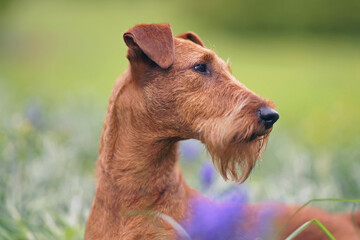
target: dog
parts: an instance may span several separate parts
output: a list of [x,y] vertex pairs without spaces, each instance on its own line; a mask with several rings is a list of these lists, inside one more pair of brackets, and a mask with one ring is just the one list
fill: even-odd
[[[232,180],[240,183],[246,180],[264,150],[273,125],[279,118],[272,102],[259,96],[244,86],[232,75],[230,67],[211,50],[206,48],[203,42],[195,33],[187,32],[174,37],[169,24],[142,24],[135,26],[124,33],[123,38],[128,48],[127,57],[131,65],[116,82],[110,98],[100,141],[99,154],[97,162],[97,184],[96,191],[85,231],[85,240],[104,239],[108,240],[115,239],[178,239],[179,235],[172,225],[162,219],[155,221],[152,212],[160,213],[171,218],[177,222],[185,222],[193,216],[195,211],[194,199],[205,204],[210,201],[188,186],[183,178],[178,162],[178,147],[180,139],[197,139],[204,143],[218,172],[226,180]],[[356,239],[356,230],[349,214],[332,214],[320,209],[308,207],[302,210],[290,221],[276,238],[282,240],[307,221],[315,218],[321,221],[337,239]],[[270,224],[278,230],[299,207],[282,204],[270,204],[275,213]],[[269,204],[249,204],[245,211],[241,229],[254,229],[262,210]],[[297,239],[327,239],[326,235],[315,226],[311,226],[297,237]],[[360,222],[360,216],[356,215],[356,221]]]

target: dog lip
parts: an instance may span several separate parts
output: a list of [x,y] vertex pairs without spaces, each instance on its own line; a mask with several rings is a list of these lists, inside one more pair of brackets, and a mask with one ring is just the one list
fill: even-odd
[[240,143],[241,142],[250,142],[255,140],[259,137],[261,137],[268,133],[268,131],[271,129],[266,129],[268,130],[264,130],[260,132],[255,132],[250,135],[250,137],[242,138],[239,136],[239,133],[236,133],[233,137],[231,141],[232,143],[236,142]]
[[249,139],[249,141],[252,141],[256,139],[259,135],[257,134],[252,134]]
[[253,141],[257,139],[259,137],[261,137],[267,134],[271,128],[267,129],[258,133],[254,133],[250,136],[249,141]]

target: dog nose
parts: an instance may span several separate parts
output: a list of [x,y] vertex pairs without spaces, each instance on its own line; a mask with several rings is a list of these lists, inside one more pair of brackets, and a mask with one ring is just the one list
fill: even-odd
[[272,127],[275,122],[279,119],[279,115],[278,112],[271,108],[267,106],[263,107],[261,107],[258,111],[258,113],[259,117],[264,124],[266,130]]

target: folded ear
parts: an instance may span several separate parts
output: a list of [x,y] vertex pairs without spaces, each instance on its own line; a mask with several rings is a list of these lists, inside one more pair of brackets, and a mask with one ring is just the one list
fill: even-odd
[[137,51],[141,51],[149,58],[159,66],[164,69],[168,68],[173,64],[175,56],[175,52],[174,41],[171,28],[169,24],[141,24],[135,26],[124,33],[123,37],[126,44],[130,49]]
[[181,34],[175,37],[186,39],[191,41],[203,47],[205,47],[204,43],[202,41],[199,36],[198,37],[195,33],[188,31],[190,32],[186,32]]

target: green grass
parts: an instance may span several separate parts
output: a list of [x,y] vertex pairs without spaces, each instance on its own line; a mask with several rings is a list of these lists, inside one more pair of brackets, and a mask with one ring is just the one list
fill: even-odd
[[316,224],[317,226],[318,227],[326,234],[328,238],[332,240],[336,240],[335,238],[321,222],[316,219],[314,219],[306,222],[292,233],[290,236],[285,239],[286,240],[290,240],[295,239],[295,237],[299,235],[302,232],[308,227],[312,224]]
[[[98,142],[108,98],[115,80],[127,67],[126,50],[121,34],[136,23],[148,22],[170,22],[175,34],[190,30],[199,34],[207,46],[214,49],[224,59],[230,58],[234,75],[252,90],[274,101],[281,116],[275,127],[262,163],[257,167],[246,183],[252,201],[277,200],[292,202],[304,202],[314,198],[356,198],[360,195],[358,174],[360,170],[360,98],[358,94],[360,87],[360,40],[350,36],[278,35],[235,35],[218,28],[197,23],[191,16],[177,10],[178,5],[169,1],[141,2],[142,8],[137,2],[89,1],[16,1],[2,12],[0,34],[0,235],[0,239],[81,239],[95,186],[94,171]],[[181,163],[188,182],[195,187],[199,187],[197,174],[199,163]],[[337,203],[325,204],[320,205],[333,210],[347,210],[346,205]],[[218,190],[233,186],[218,179],[216,185]],[[202,154],[202,160],[208,159],[208,155]]]
[[[5,25],[2,30],[0,67],[1,77],[20,103],[34,96],[58,105],[68,99],[83,97],[98,102],[104,107],[115,79],[127,68],[126,49],[122,39],[122,33],[137,22],[171,22],[175,34],[188,30],[196,31],[203,39],[207,46],[215,49],[221,57],[231,59],[234,74],[238,79],[256,92],[275,101],[282,118],[277,126],[290,131],[310,145],[332,148],[351,144],[359,139],[360,127],[356,126],[360,119],[360,111],[354,111],[360,102],[357,92],[360,87],[360,74],[359,70],[360,54],[359,38],[332,36],[286,36],[232,35],[219,29],[213,29],[209,26],[203,27],[191,22],[191,16],[181,17],[176,10],[176,5],[169,3],[155,3],[141,2],[144,6],[139,9],[137,3],[91,2],[85,4],[81,1],[75,2],[36,1],[31,3],[24,1],[19,1],[14,3],[5,14]],[[137,9],[137,15],[132,14]]]

